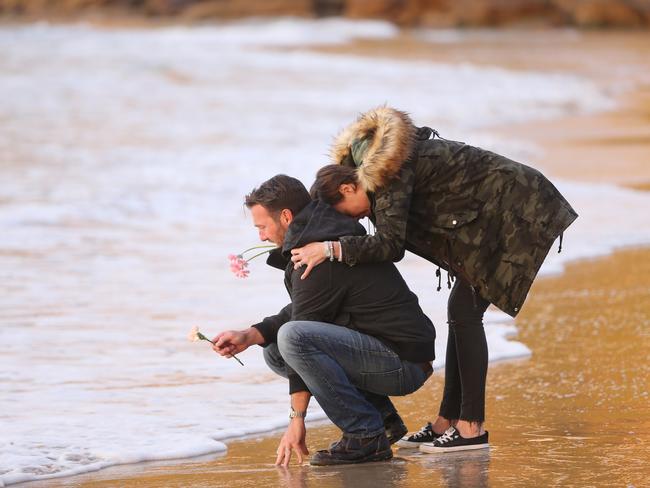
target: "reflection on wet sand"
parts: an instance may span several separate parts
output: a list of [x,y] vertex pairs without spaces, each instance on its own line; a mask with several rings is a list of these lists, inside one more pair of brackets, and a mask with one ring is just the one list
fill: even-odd
[[422,468],[431,472],[440,474],[442,482],[441,486],[451,488],[487,488],[489,485],[488,478],[490,459],[490,449],[482,449],[474,451],[463,451],[441,454],[443,455],[425,455],[413,456],[410,460],[419,464]]
[[366,486],[371,486],[391,488],[402,486],[407,477],[407,460],[396,458],[388,462],[353,465],[347,465],[331,467],[315,467],[303,465],[296,468],[277,468],[278,474],[278,486],[284,486],[288,488],[311,488]]
[[409,486],[413,480],[410,476],[411,466],[416,466],[426,474],[435,486],[450,488],[487,488],[490,457],[490,449],[449,453],[443,455],[421,455],[417,450],[398,450],[394,459],[388,462],[332,467],[312,467],[303,465],[295,468],[276,468],[278,473],[278,485],[290,488],[352,487],[359,486],[390,488]]

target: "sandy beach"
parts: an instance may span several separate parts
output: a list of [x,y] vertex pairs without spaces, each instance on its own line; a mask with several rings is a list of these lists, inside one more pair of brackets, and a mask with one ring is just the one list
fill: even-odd
[[[88,474],[19,485],[49,487],[163,487],[212,486],[235,487],[310,486],[329,487],[352,486],[412,487],[563,486],[645,486],[650,472],[650,421],[647,414],[650,401],[650,366],[646,360],[650,342],[650,249],[625,249],[603,258],[572,263],[561,276],[537,280],[516,323],[520,340],[532,350],[532,358],[490,365],[487,395],[487,428],[490,432],[491,450],[436,456],[396,449],[393,461],[369,465],[326,468],[293,465],[287,470],[272,466],[280,433],[229,442],[225,456],[165,463],[126,465]],[[495,128],[494,134],[507,134],[540,145],[545,153],[533,163],[550,177],[581,181],[614,183],[643,190],[650,188],[650,79],[638,80],[638,88],[623,95],[621,106],[612,112]],[[526,70],[565,70],[595,77],[606,86],[613,77],[620,77],[644,64],[650,53],[649,35],[641,33],[590,33],[576,38],[567,33],[538,32],[524,38],[514,35],[494,36],[493,42],[450,44],[433,51],[407,35],[398,42],[355,43],[351,46],[321,49],[325,51],[455,62],[469,62]],[[410,430],[416,430],[436,413],[442,389],[442,374],[439,370],[418,393],[395,401]],[[330,425],[318,425],[308,429],[308,446],[311,452],[325,447],[340,436],[338,430]]]

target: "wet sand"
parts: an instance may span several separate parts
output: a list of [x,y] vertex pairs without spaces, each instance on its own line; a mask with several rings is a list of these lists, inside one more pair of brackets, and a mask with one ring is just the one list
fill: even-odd
[[[489,365],[487,399],[487,426],[492,446],[490,450],[442,455],[425,455],[397,449],[393,461],[369,465],[323,468],[293,465],[288,471],[272,466],[281,433],[228,443],[227,455],[209,459],[115,467],[92,474],[21,485],[53,487],[176,487],[199,486],[258,487],[284,486],[297,487],[379,486],[383,487],[486,486],[645,486],[650,475],[650,417],[650,365],[646,359],[650,345],[650,249],[629,249],[601,259],[570,264],[562,276],[537,280],[517,321],[519,339],[533,351],[530,359]],[[643,85],[628,96],[623,106],[612,113],[499,129],[542,144],[548,151],[538,165],[551,177],[613,182],[642,188],[650,181],[649,146],[650,105]],[[602,49],[616,61],[635,70],[650,45],[642,44],[645,34],[616,37],[593,34],[581,47],[572,41],[553,60],[554,38],[545,44],[534,36],[518,42],[497,39],[490,45],[453,46],[436,52],[436,60],[455,59],[527,69],[582,69],[608,83],[607,67],[588,57]],[[414,431],[434,415],[441,397],[442,373],[438,371],[418,393],[395,401],[408,426]],[[308,446],[312,453],[340,437],[337,429],[329,425],[308,428]],[[393,55],[377,44],[355,46],[362,54]],[[432,57],[431,48],[401,49],[410,56]],[[619,155],[614,165],[604,152],[609,148]]]

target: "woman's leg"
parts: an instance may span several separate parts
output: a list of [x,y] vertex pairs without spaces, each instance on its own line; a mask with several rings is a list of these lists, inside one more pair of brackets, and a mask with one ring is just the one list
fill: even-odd
[[483,324],[483,316],[490,303],[474,292],[468,283],[458,278],[449,297],[448,308],[449,338],[448,343],[444,396],[441,404],[440,417],[453,423],[454,419],[458,419],[456,426],[463,437],[473,437],[483,433],[482,426],[485,416],[485,388],[488,358],[487,344]]
[[[454,425],[459,417],[461,404],[461,382],[458,364],[455,331],[453,327],[449,326],[448,331],[448,336],[446,348],[445,371],[445,378],[444,389],[438,417],[433,424],[434,433],[441,434],[452,425]],[[452,303],[457,292],[459,282],[457,281],[450,294],[448,303]],[[448,315],[448,324],[451,319]]]

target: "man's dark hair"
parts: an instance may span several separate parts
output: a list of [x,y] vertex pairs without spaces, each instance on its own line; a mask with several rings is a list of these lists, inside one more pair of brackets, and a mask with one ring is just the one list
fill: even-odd
[[290,209],[294,216],[298,214],[305,206],[311,202],[310,195],[302,182],[295,178],[281,174],[273,177],[263,183],[257,188],[253,189],[245,198],[245,204],[249,209],[256,205],[261,205],[271,213],[277,213],[285,209]]

